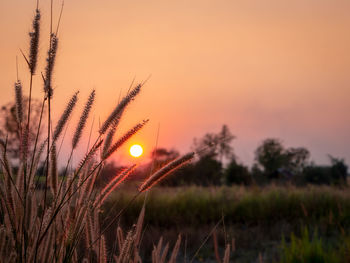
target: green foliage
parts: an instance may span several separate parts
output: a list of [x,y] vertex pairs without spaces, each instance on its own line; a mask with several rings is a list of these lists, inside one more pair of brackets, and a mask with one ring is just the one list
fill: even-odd
[[226,184],[229,185],[235,184],[244,185],[249,185],[252,183],[252,179],[248,169],[247,167],[241,164],[237,163],[237,161],[233,159],[225,170],[225,176]]
[[294,174],[301,173],[306,165],[310,155],[308,150],[302,147],[298,148],[291,148],[285,149],[280,140],[276,139],[265,139],[262,143],[255,151],[255,158],[257,162],[264,170],[265,175],[271,179],[278,178],[279,176],[278,170],[282,168],[286,169]]
[[[161,226],[175,225],[180,226],[201,225],[215,223],[225,215],[225,222],[229,225],[243,222],[247,224],[258,225],[269,225],[281,220],[293,224],[297,223],[312,224],[325,228],[336,228],[340,225],[344,227],[350,227],[350,193],[348,189],[342,190],[329,187],[312,187],[304,188],[282,187],[268,187],[264,188],[252,187],[182,187],[180,188],[157,188],[149,193],[147,207],[152,213],[146,214],[146,220],[150,225]],[[132,191],[128,190],[113,194],[107,202],[104,210],[110,212],[113,205],[118,212],[118,208],[123,208],[133,196]],[[126,211],[123,218],[129,222],[134,222],[143,203],[141,197]],[[329,223],[330,214],[332,218],[332,223]]]
[[[20,150],[20,136],[19,127],[16,118],[16,103],[13,101],[1,106],[0,111],[0,138],[7,138],[7,151],[11,159],[18,159]],[[38,126],[38,121],[40,117],[42,104],[38,99],[31,98],[31,116],[32,124],[29,131],[29,137],[32,141],[35,138]],[[28,104],[29,100],[28,97],[23,97],[23,118],[27,120],[28,114]],[[46,112],[45,107],[42,113],[45,118]],[[43,129],[39,130],[39,136],[40,136]]]
[[285,239],[283,237],[282,246],[282,250],[280,263],[332,263],[349,262],[348,254],[349,252],[347,245],[347,241],[344,242],[343,240],[337,244],[331,244],[318,236],[317,231],[314,233],[312,238],[310,238],[309,231],[305,227],[300,238],[297,237],[293,234],[291,234],[290,243],[286,243]]
[[312,166],[306,167],[303,174],[303,178],[304,182],[308,183],[317,184],[340,185],[346,185],[346,181],[348,168],[344,161],[345,160],[335,158],[330,156],[332,166]]

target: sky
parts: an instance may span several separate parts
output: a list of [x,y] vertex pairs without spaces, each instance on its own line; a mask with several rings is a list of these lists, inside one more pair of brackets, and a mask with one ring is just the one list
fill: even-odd
[[[240,162],[250,165],[254,162],[254,151],[265,138],[280,138],[286,147],[305,147],[310,150],[313,161],[320,164],[329,164],[327,154],[342,158],[350,165],[350,100],[350,1],[346,0],[179,0],[175,1],[165,0],[66,0],[59,31],[59,46],[54,78],[53,118],[55,123],[73,92],[79,90],[79,104],[70,123],[62,152],[63,157],[70,152],[70,140],[78,118],[89,92],[95,87],[97,98],[93,111],[95,136],[98,129],[98,123],[105,119],[119,100],[120,94],[125,95],[132,81],[141,82],[151,76],[139,96],[127,110],[117,136],[144,119],[151,119],[146,127],[128,143],[138,142],[145,147],[145,159],[155,145],[159,126],[158,146],[177,149],[184,153],[190,150],[194,137],[200,138],[207,132],[219,132],[223,124],[227,124],[236,138],[232,143]],[[19,75],[28,93],[29,73],[18,49],[28,50],[28,36],[36,2],[32,0],[0,0],[0,69],[1,105],[11,101],[14,95],[13,84],[16,78],[16,55],[19,62]],[[42,26],[39,72],[44,68],[49,36],[50,4],[49,0],[41,0]],[[37,74],[34,79],[34,97],[39,98],[43,97],[41,76]],[[92,121],[91,117],[78,153],[86,151],[88,134]],[[61,2],[54,0],[53,25],[56,28]],[[121,161],[127,159],[125,148],[114,159]]]

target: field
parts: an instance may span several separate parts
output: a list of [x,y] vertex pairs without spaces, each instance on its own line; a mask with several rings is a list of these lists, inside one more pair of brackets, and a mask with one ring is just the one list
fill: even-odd
[[[326,250],[327,246],[336,247],[347,235],[350,224],[350,192],[348,188],[317,187],[313,186],[304,188],[269,186],[264,188],[252,187],[216,187],[204,188],[200,187],[178,188],[157,188],[150,192],[146,200],[145,231],[141,246],[146,250],[150,250],[155,242],[162,236],[173,244],[180,232],[185,238],[182,249],[182,257],[187,250],[186,260],[190,259],[208,235],[211,236],[200,251],[197,258],[206,261],[215,260],[213,235],[209,235],[219,221],[216,233],[220,256],[224,253],[225,242],[229,243],[235,247],[232,258],[236,262],[254,262],[260,259],[264,262],[279,262],[283,256],[282,240],[283,237],[289,246],[292,233],[300,239],[308,228],[310,240],[315,235],[321,239],[324,246],[321,250]],[[112,194],[103,207],[103,217],[108,218],[113,217],[113,213],[125,207],[134,195],[133,191],[129,188]],[[140,196],[127,208],[122,217],[121,225],[127,226],[136,221],[146,196]],[[301,249],[296,253],[302,253]]]
[[[26,49],[20,49],[22,62],[27,66],[24,72],[16,56],[16,75],[13,101],[1,107],[0,130],[0,262],[12,262],[119,263],[233,262],[326,263],[350,263],[350,196],[348,167],[343,159],[329,155],[331,166],[316,166],[310,159],[310,151],[303,147],[284,147],[279,139],[266,139],[255,151],[255,162],[251,168],[241,163],[230,143],[235,137],[224,124],[218,134],[208,133],[201,139],[195,139],[191,151],[183,154],[173,149],[158,148],[159,122],[156,145],[149,154],[149,163],[132,160],[126,165],[116,162],[115,153],[122,150],[149,122],[149,116],[120,132],[119,122],[124,122],[125,114],[143,89],[149,78],[137,83],[133,80],[127,92],[121,91],[117,102],[107,115],[95,122],[95,99],[97,92],[93,88],[86,97],[76,90],[64,104],[62,115],[56,116],[54,101],[57,91],[67,93],[56,88],[56,57],[61,53],[59,28],[63,11],[63,1],[58,17],[53,14],[54,6],[51,0],[49,14],[41,10],[37,0]],[[42,21],[49,22],[49,31],[46,35],[46,48],[42,47]],[[129,153],[136,158],[142,154],[142,146],[134,144],[140,150]],[[38,89],[42,91],[39,99],[33,97]],[[46,58],[40,53],[46,49]],[[79,104],[82,96],[85,104]]]

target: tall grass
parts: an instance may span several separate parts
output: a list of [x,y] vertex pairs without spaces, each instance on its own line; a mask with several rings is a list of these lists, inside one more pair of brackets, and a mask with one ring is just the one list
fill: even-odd
[[[37,71],[37,64],[40,40],[41,16],[39,5],[36,9],[29,38],[29,50],[28,55],[22,52],[30,73],[28,119],[24,120],[24,114],[22,84],[18,78],[15,83],[16,119],[20,135],[20,163],[13,163],[8,156],[8,146],[6,138],[0,138],[0,198],[0,262],[142,262],[139,252],[143,219],[146,211],[143,205],[136,224],[126,231],[119,228],[115,235],[118,240],[117,244],[107,244],[105,234],[109,227],[119,219],[126,207],[121,209],[109,222],[104,222],[100,215],[100,207],[106,199],[134,170],[135,165],[131,165],[126,170],[116,174],[102,191],[96,189],[95,182],[108,158],[135,134],[146,125],[147,121],[140,122],[113,143],[113,138],[117,125],[129,105],[141,91],[143,83],[138,84],[119,103],[104,122],[99,130],[96,141],[89,148],[86,154],[75,168],[70,163],[82,136],[95,99],[95,91],[92,91],[88,98],[72,138],[71,151],[63,176],[58,177],[58,167],[60,163],[57,157],[56,146],[76,107],[79,97],[79,91],[73,94],[55,127],[51,123],[51,101],[54,95],[52,87],[55,61],[57,56],[59,39],[58,30],[53,31],[52,12],[52,0],[51,3],[51,18],[49,44],[44,72],[40,77],[43,81],[43,102],[42,113],[46,106],[48,113],[46,138],[41,140],[39,135],[44,122],[41,112],[38,124],[31,120],[31,103],[33,80]],[[152,187],[160,178],[159,173],[151,175],[144,183],[147,188],[141,186],[139,193],[135,194],[133,200],[142,192]],[[163,167],[167,172],[176,169],[194,157],[191,153],[185,160],[181,157],[169,166]],[[160,257],[160,250],[155,248],[152,254],[155,262],[164,262],[169,255],[163,249]],[[169,258],[169,262],[175,262],[181,240],[180,236]],[[45,177],[45,186],[43,190],[38,190],[37,178]],[[28,134],[31,127],[37,127],[35,139],[30,138]],[[42,160],[45,166],[41,175],[38,167]],[[103,143],[107,133],[107,143]]]
[[[226,224],[269,225],[281,221],[295,223],[337,226],[350,227],[350,192],[348,188],[344,189],[322,186],[312,186],[303,188],[291,187],[272,186],[261,188],[232,186],[234,187],[203,187],[155,188],[148,196],[147,208],[153,212],[146,215],[146,220],[148,224],[161,227],[172,225],[180,227],[186,227],[212,224],[220,220],[224,214]],[[104,205],[104,211],[111,211],[112,206],[118,209],[126,205],[134,195],[128,187],[112,194]],[[143,202],[139,198],[124,214],[123,220],[131,221],[136,219]]]

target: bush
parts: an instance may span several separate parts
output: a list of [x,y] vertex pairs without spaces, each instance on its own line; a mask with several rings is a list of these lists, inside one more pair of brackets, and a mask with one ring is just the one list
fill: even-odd
[[237,163],[237,161],[233,160],[228,166],[225,171],[225,176],[226,184],[229,185],[235,184],[244,185],[249,185],[252,183],[252,179],[248,169],[247,167],[241,164]]
[[326,242],[317,235],[316,231],[311,239],[307,228],[304,228],[301,238],[296,237],[293,233],[291,236],[289,245],[283,238],[282,245],[282,252],[280,262],[281,263],[341,263],[350,262],[348,246],[347,240],[343,241],[338,244],[330,244]]

